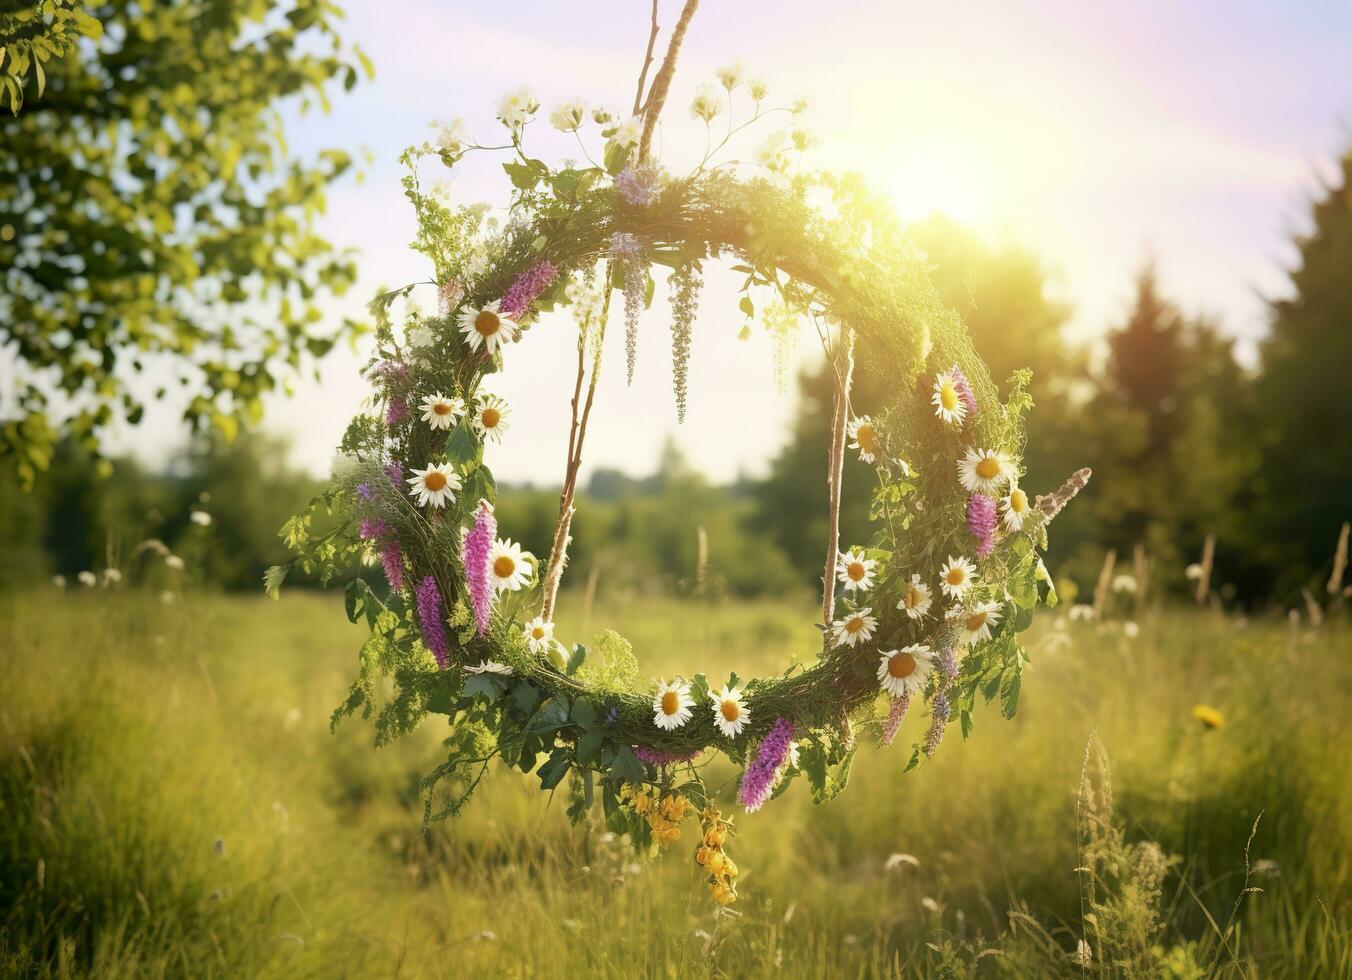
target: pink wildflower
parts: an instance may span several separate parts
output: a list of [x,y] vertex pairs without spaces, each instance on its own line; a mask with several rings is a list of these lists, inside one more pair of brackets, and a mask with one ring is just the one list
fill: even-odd
[[360,524],[359,537],[363,540],[382,539],[391,536],[391,531],[388,525],[381,519],[364,518]]
[[901,724],[908,710],[910,702],[909,694],[904,694],[898,697],[894,697],[891,702],[891,709],[885,725],[883,741],[885,745],[890,746],[893,742]]
[[975,416],[978,411],[978,404],[967,380],[963,373],[955,363],[949,372],[955,389],[967,410],[968,415]]
[[494,591],[489,580],[489,555],[496,536],[497,529],[492,506],[485,500],[480,500],[472,528],[465,533],[462,545],[462,557],[478,634],[483,635],[487,632]]
[[392,427],[398,425],[407,418],[409,413],[407,404],[403,398],[399,396],[394,396],[389,401],[386,416],[386,421],[388,425]]
[[932,722],[922,749],[927,757],[933,757],[943,737],[945,727],[950,716],[951,710],[946,692],[942,691],[935,696],[932,705]]
[[982,494],[972,494],[969,498],[967,509],[967,524],[969,532],[978,540],[977,557],[984,557],[992,551],[995,545],[996,517],[996,504],[992,499]]
[[402,591],[404,581],[404,566],[401,549],[397,540],[392,536],[381,551],[381,559],[384,570],[391,589],[396,592]]
[[449,664],[449,646],[442,615],[441,592],[434,577],[428,574],[420,582],[416,591],[416,605],[424,643],[433,654],[440,668],[445,670]]
[[750,812],[756,812],[767,802],[779,781],[793,745],[794,726],[783,717],[779,717],[759,746],[756,758],[743,774],[738,794],[738,801]]
[[501,300],[500,309],[503,314],[514,319],[519,318],[527,309],[553,282],[559,274],[554,265],[547,260],[540,260],[518,276],[508,289]]

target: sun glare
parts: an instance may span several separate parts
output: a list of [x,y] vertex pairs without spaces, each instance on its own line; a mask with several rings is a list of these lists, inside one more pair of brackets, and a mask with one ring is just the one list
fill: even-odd
[[953,147],[939,142],[918,147],[910,156],[903,155],[889,183],[889,190],[902,218],[907,221],[916,221],[938,212],[966,225],[979,227],[990,219],[990,202],[986,191],[987,183],[969,156],[958,151]]

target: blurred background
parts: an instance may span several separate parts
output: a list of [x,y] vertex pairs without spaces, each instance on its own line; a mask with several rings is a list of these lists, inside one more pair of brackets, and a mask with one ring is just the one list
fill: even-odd
[[[400,182],[399,152],[457,116],[482,143],[497,142],[496,100],[524,84],[545,103],[526,137],[534,155],[554,162],[583,152],[544,120],[559,100],[626,109],[648,36],[649,4],[611,0],[570,5],[290,0],[0,4],[0,641],[4,659],[0,966],[18,974],[442,973],[451,954],[489,974],[782,971],[786,955],[805,975],[923,973],[1083,971],[1078,941],[1120,943],[1119,959],[1090,958],[1104,975],[1352,975],[1347,807],[1349,647],[1345,621],[1352,408],[1343,380],[1352,354],[1352,8],[1333,0],[1104,4],[1048,2],[707,4],[694,18],[657,143],[675,173],[699,160],[706,134],[684,107],[718,67],[740,59],[782,105],[807,97],[805,167],[855,171],[891,198],[998,383],[1023,366],[1034,371],[1025,486],[1042,493],[1083,465],[1095,480],[1055,526],[1047,564],[1072,612],[1038,624],[1024,710],[1003,739],[994,717],[973,738],[980,745],[900,781],[897,758],[860,759],[867,805],[790,803],[748,835],[747,865],[764,875],[740,925],[708,918],[671,859],[650,873],[565,829],[560,813],[506,775],[481,814],[419,837],[418,776],[437,761],[435,732],[371,754],[359,723],[328,735],[325,715],[343,693],[359,641],[336,616],[338,599],[294,577],[280,608],[261,602],[261,573],[287,555],[277,530],[323,486],[342,430],[361,406],[370,296],[430,276]],[[634,641],[642,669],[780,670],[809,650],[824,538],[830,386],[815,333],[738,313],[735,275],[711,273],[694,335],[688,420],[675,424],[665,289],[643,315],[635,384],[626,387],[613,329],[587,450],[559,635],[581,639],[610,624]],[[512,429],[487,458],[499,479],[501,533],[547,554],[565,456],[572,322],[548,315],[508,356],[497,390],[512,405]],[[1126,850],[1102,858],[1135,869],[1118,884],[1155,899],[1115,906],[1118,939],[1091,936],[1072,866],[1083,861],[1084,742],[1095,728],[1116,758]],[[507,203],[497,159],[458,166],[450,199]],[[841,543],[866,541],[869,468],[847,461]],[[1241,909],[1252,876],[1243,844],[1261,812],[1271,903]],[[888,393],[864,371],[853,396],[857,412],[881,408]],[[745,161],[781,124],[771,117],[727,152]],[[621,910],[609,902],[616,881],[645,897]],[[660,52],[678,8],[661,4]],[[583,938],[626,922],[599,947]]]

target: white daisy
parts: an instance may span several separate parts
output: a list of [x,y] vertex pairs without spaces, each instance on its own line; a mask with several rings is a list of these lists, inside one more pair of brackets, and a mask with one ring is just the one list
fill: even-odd
[[539,654],[547,653],[554,643],[554,623],[544,621],[542,617],[538,616],[525,624],[523,632],[529,648],[532,653]]
[[961,643],[968,646],[990,639],[992,628],[1000,622],[1002,615],[1002,604],[994,600],[976,604],[967,614],[962,623]]
[[491,438],[495,441],[501,441],[501,433],[510,427],[507,418],[510,413],[509,407],[505,401],[496,395],[487,395],[477,403],[472,421],[473,428],[483,439]]
[[511,676],[513,672],[510,666],[491,660],[486,660],[474,666],[464,668],[465,674],[474,675],[489,673],[504,676]]
[[882,452],[878,442],[876,427],[870,416],[863,416],[854,419],[849,423],[848,434],[851,440],[848,448],[859,450],[859,458],[866,463],[873,463]]
[[959,478],[964,488],[971,493],[981,493],[996,497],[1000,496],[999,489],[1014,478],[1012,462],[1004,452],[996,450],[968,448],[964,457],[958,464]]
[[935,408],[935,414],[946,423],[962,425],[967,413],[967,407],[958,390],[954,379],[949,373],[945,372],[938,375],[935,380],[931,402]]
[[471,351],[477,351],[482,345],[490,355],[496,353],[501,344],[515,339],[518,329],[516,322],[500,312],[500,300],[496,300],[477,309],[470,304],[459,314],[458,325]]
[[863,551],[851,550],[838,558],[837,576],[839,580],[847,591],[867,591],[873,585],[873,577],[876,560],[865,558]]
[[894,697],[913,694],[923,690],[934,667],[934,654],[926,644],[914,644],[897,650],[881,653],[877,676],[884,691]]
[[931,589],[921,579],[919,574],[913,574],[904,594],[898,604],[897,608],[905,611],[906,615],[914,620],[924,617],[928,612],[932,603]]
[[465,413],[464,401],[458,397],[448,397],[438,393],[425,397],[421,405],[422,421],[427,422],[433,429],[446,430],[452,428]]
[[689,684],[677,676],[670,685],[660,680],[653,700],[654,722],[657,727],[670,731],[682,726],[691,718],[694,703],[691,697]]
[[832,636],[835,644],[853,647],[859,643],[870,639],[877,627],[879,621],[870,615],[871,608],[865,607],[832,624]]
[[489,558],[490,580],[498,591],[517,591],[524,587],[532,579],[532,569],[520,545],[509,540],[497,539],[490,551]]
[[1012,532],[1018,532],[1031,514],[1031,504],[1025,491],[1012,484],[1009,491],[1000,501],[1000,507],[1003,513],[1002,519],[1006,529]]
[[745,706],[742,700],[742,692],[740,688],[730,689],[725,685],[721,691],[711,696],[712,711],[715,723],[724,736],[731,739],[739,735],[751,719],[750,709]]
[[440,508],[455,501],[455,493],[462,488],[461,478],[447,464],[432,464],[426,469],[412,469],[413,477],[407,478],[407,482],[411,485],[410,495],[417,498],[418,505],[424,507],[430,505],[435,508]]
[[950,556],[942,568],[940,575],[942,594],[951,598],[961,600],[972,586],[976,573],[975,566],[963,556]]

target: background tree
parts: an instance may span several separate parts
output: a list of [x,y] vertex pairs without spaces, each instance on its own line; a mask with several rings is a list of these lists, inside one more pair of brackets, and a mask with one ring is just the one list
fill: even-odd
[[241,418],[257,417],[283,366],[294,370],[330,349],[335,336],[317,334],[320,295],[344,290],[354,280],[354,264],[314,233],[313,222],[328,185],[350,168],[348,154],[329,149],[308,162],[287,159],[278,110],[327,103],[327,87],[356,85],[361,52],[344,48],[334,26],[341,12],[329,0],[292,0],[279,4],[234,0],[152,3],[115,0],[89,8],[104,30],[102,39],[47,67],[45,96],[14,117],[0,117],[0,342],[16,370],[0,411],[0,454],[11,455],[25,484],[48,465],[57,436],[68,432],[92,450],[114,417],[139,422],[144,405],[130,379],[152,363],[172,370],[190,399],[184,415],[197,428],[213,424],[228,436]]
[[49,61],[67,56],[75,49],[81,38],[100,39],[103,25],[85,11],[79,0],[0,0],[0,105],[7,101],[12,114],[16,114],[23,104],[25,85],[32,76],[39,97],[43,94],[46,82],[46,66]]
[[1346,479],[1352,472],[1352,404],[1347,385],[1348,366],[1352,364],[1352,154],[1344,154],[1336,182],[1326,185],[1311,207],[1312,231],[1295,239],[1300,257],[1290,273],[1291,295],[1272,303],[1272,331],[1262,348],[1262,375],[1256,390],[1257,417],[1261,426],[1264,542],[1276,567],[1283,569],[1277,585],[1283,591],[1309,580],[1329,562],[1340,524],[1352,514]]

